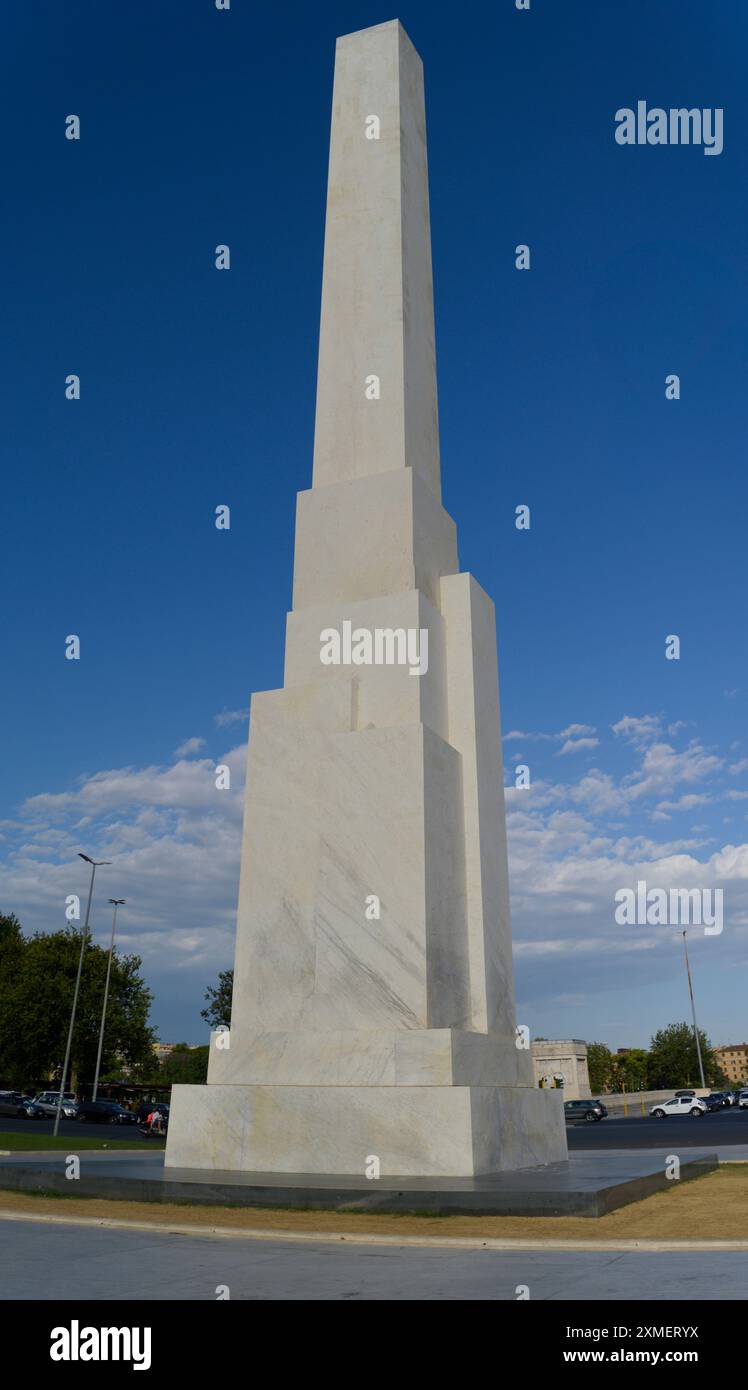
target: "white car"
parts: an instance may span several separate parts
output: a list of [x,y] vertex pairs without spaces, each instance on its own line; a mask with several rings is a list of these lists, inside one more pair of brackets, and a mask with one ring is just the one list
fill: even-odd
[[739,1092],[738,1098],[736,1103],[739,1108],[748,1108],[748,1089],[744,1089]]
[[668,1101],[659,1103],[651,1109],[650,1115],[659,1118],[664,1118],[668,1116],[677,1115],[700,1117],[707,1112],[707,1107],[703,1100],[691,1095],[689,1096],[678,1096]]

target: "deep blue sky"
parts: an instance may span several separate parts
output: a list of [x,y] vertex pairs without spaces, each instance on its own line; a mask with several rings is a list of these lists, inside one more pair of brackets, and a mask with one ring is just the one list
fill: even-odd
[[[4,8],[0,26],[5,107],[2,332],[3,574],[2,797],[7,865],[0,903],[30,926],[58,925],[60,892],[84,892],[72,845],[97,853],[112,843],[99,823],[72,820],[57,847],[27,828],[26,797],[76,793],[82,778],[114,769],[168,769],[182,740],[199,737],[213,760],[246,738],[246,725],[215,727],[218,712],[246,707],[250,691],[281,684],[285,612],[290,602],[295,492],[309,487],[334,37],[394,17],[394,9],[359,3],[260,5],[238,0],[223,14],[208,0],[38,1]],[[398,14],[425,62],[444,500],[458,524],[461,559],[497,601],[504,729],[554,733],[576,723],[595,727],[600,745],[563,758],[548,740],[510,741],[547,783],[570,789],[594,766],[618,784],[636,771],[629,742],[609,731],[623,716],[654,715],[722,764],[674,788],[710,797],[698,809],[654,811],[640,799],[575,845],[584,860],[599,830],[692,849],[696,861],[746,841],[746,800],[719,798],[748,780],[730,772],[746,748],[746,134],[745,62],[748,16],[744,0],[533,0],[529,14],[497,0],[451,7],[406,2]],[[517,942],[557,935],[579,937],[579,955],[517,956],[520,1014],[540,1033],[635,1043],[688,1008],[682,977],[666,947],[640,953],[626,993],[630,955],[584,948],[588,926],[556,891],[539,885],[515,911]],[[217,874],[214,922],[169,857],[172,879],[150,867],[154,908],[138,907],[139,863],[105,885],[132,898],[133,946],[146,951],[162,1036],[202,1037],[197,1014],[204,985],[231,957],[228,929],[236,877]],[[738,856],[721,941],[696,944],[704,1026],[721,1041],[744,1037],[748,865]],[[652,106],[724,107],[725,152],[709,159],[697,148],[616,146],[613,113],[642,97]],[[168,925],[198,942],[194,957],[172,973]],[[612,935],[606,897],[591,892],[595,939]],[[537,850],[552,866],[570,847],[541,836]],[[532,272],[514,270],[516,243],[532,245]],[[230,243],[232,271],[214,270],[213,247]],[[532,505],[532,532],[515,531],[516,504]],[[666,634],[682,637],[681,662],[663,660]],[[64,660],[64,637],[80,634],[84,659]],[[231,533],[213,527],[216,504],[231,504]],[[64,400],[67,373],[81,374],[82,401]],[[666,402],[664,379],[679,372],[683,399]],[[64,139],[64,117],[81,116],[81,142]],[[39,863],[39,891],[19,863]],[[221,920],[215,948],[198,940]]]

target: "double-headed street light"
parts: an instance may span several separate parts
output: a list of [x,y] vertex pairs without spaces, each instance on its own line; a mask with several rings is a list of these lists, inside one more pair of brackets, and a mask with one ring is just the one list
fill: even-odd
[[112,861],[94,861],[88,856],[79,852],[79,856],[92,867],[84,926],[82,932],[80,953],[64,1062],[53,1133],[56,1137],[58,1133],[61,1113],[71,1049],[74,1026],[79,994],[85,947],[87,941],[92,898],[96,868]]
[[110,946],[107,969],[97,1057],[92,1100],[96,1101],[97,1095],[107,1007],[116,927],[117,911],[118,905],[124,905],[127,900],[110,898],[109,903],[113,905],[113,917]]

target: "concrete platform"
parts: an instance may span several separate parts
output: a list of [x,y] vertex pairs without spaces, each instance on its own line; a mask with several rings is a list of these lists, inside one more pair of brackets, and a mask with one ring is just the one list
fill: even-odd
[[[363,1177],[298,1174],[242,1173],[164,1167],[163,1153],[115,1152],[80,1153],[80,1178],[72,1181],[65,1176],[66,1154],[76,1152],[73,1140],[68,1151],[17,1154],[0,1159],[0,1190],[48,1192],[121,1200],[372,1212],[536,1216],[599,1216],[671,1186],[665,1174],[667,1151],[627,1151],[572,1155],[568,1161],[517,1171],[470,1178],[382,1178],[370,1181]],[[680,1182],[698,1177],[719,1167],[715,1152],[696,1152],[681,1160]]]

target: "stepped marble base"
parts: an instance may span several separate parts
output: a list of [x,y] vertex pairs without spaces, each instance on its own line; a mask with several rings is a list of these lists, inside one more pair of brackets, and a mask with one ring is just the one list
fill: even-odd
[[561,1094],[527,1087],[439,1086],[332,1086],[180,1085],[173,1088],[166,1156],[166,1167],[287,1173],[363,1175],[376,1157],[381,1176],[468,1176],[520,1169],[560,1161],[568,1156]]

